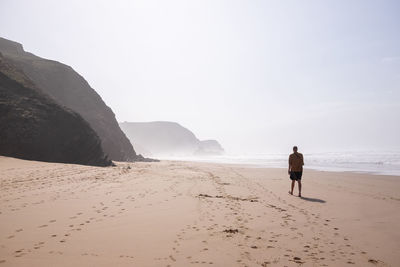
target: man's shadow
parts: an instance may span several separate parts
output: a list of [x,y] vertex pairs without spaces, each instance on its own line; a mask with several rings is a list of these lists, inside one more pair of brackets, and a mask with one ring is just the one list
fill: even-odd
[[326,203],[326,201],[321,199],[316,198],[302,197],[304,196],[300,197],[301,199],[312,202],[322,203]]

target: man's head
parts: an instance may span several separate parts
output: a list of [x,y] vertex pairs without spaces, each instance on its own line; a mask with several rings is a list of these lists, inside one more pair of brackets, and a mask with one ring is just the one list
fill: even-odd
[[294,152],[297,152],[298,150],[297,146],[294,146],[293,149]]

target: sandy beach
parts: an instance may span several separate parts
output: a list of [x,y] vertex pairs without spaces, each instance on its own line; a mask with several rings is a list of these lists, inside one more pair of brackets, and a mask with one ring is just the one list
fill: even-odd
[[400,262],[400,177],[349,173],[319,172],[305,169],[303,180],[303,198],[289,195],[288,191],[290,183],[286,169],[267,169],[236,165],[166,161],[151,163],[117,163],[116,167],[92,167],[77,165],[39,162],[0,157],[0,266],[278,266],[399,266]]

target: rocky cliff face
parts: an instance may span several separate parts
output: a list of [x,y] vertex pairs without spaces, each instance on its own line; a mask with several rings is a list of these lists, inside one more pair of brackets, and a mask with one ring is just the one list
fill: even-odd
[[146,156],[182,156],[205,155],[211,155],[222,154],[223,150],[217,141],[213,140],[201,141],[189,130],[174,122],[157,121],[159,122],[124,122],[119,124],[121,128],[132,142],[137,149],[142,149],[138,152]]
[[28,77],[0,54],[0,154],[24,159],[66,163],[71,163],[100,166],[108,166],[112,163],[103,152],[100,139],[96,133],[80,115],[59,105],[49,97],[40,91]]
[[107,106],[101,98],[90,86],[87,81],[70,67],[61,63],[55,61],[44,59],[24,51],[21,44],[0,38],[0,51],[6,59],[23,71],[26,75],[34,84],[58,103],[80,114],[90,125],[100,137],[103,149],[110,159],[118,161],[131,161],[139,159],[136,154],[130,142],[120,128],[111,109]]
[[204,140],[199,142],[201,143],[200,144],[198,149],[195,153],[195,155],[203,156],[210,155],[220,155],[224,154],[224,150],[217,140]]

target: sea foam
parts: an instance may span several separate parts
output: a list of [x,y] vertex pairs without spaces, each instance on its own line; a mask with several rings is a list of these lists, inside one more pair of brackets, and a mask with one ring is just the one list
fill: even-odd
[[[400,151],[379,152],[369,151],[364,152],[336,152],[314,153],[303,153],[305,161],[304,169],[311,169],[323,171],[342,171],[388,175],[396,175],[400,176]],[[278,153],[261,153],[263,154],[243,155],[227,155],[219,156],[197,157],[165,157],[161,159],[178,160],[182,160],[219,163],[238,164],[250,165],[254,167],[287,168],[288,162],[288,154]]]

